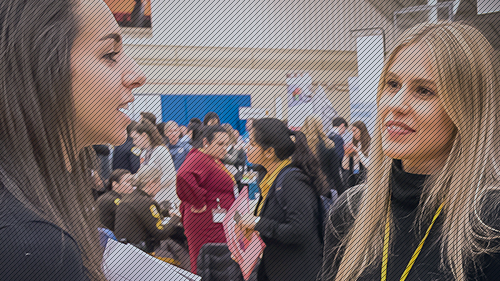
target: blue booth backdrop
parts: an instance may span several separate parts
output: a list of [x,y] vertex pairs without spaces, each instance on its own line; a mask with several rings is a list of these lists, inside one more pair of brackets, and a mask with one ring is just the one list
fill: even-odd
[[239,120],[239,107],[251,107],[251,99],[250,95],[161,95],[162,110],[162,121],[165,122],[172,120],[177,122],[178,124],[187,126],[191,118],[198,118],[203,121],[205,114],[212,111],[218,114],[221,120],[221,123],[228,123],[232,125],[234,129],[238,130],[242,135],[245,131],[246,120]]

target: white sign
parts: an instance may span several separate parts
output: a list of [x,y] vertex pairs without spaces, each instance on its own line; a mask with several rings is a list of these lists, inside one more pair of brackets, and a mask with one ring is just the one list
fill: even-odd
[[477,12],[480,16],[480,14],[484,14],[491,13],[500,12],[500,0],[477,0]]
[[253,119],[259,119],[269,117],[269,109],[258,108],[248,107],[240,107],[239,110],[239,118],[240,120]]

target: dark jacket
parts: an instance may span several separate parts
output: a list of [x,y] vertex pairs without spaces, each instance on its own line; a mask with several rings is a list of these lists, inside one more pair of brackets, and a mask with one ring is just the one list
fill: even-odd
[[173,160],[176,171],[178,171],[184,162],[186,158],[187,155],[192,148],[192,147],[188,142],[184,142],[178,141],[176,145],[174,145],[168,144],[168,148],[169,148],[172,159]]
[[112,231],[115,231],[115,218],[116,210],[121,200],[121,194],[111,190],[102,195],[98,198],[96,203],[99,209],[99,217],[100,221],[104,227]]
[[89,280],[86,269],[83,264],[82,254],[77,243],[70,234],[53,224],[44,220],[27,208],[19,201],[0,183],[0,280],[38,280],[42,281],[63,280]]
[[244,167],[246,164],[246,155],[243,149],[235,149],[234,146],[233,146],[222,160],[223,163],[229,165],[235,166],[238,170],[238,171],[239,172],[234,175],[236,181],[241,181],[243,174]]
[[[318,218],[319,207],[318,202],[318,196],[313,188],[309,177],[300,171],[289,171],[284,177],[282,186],[277,187],[275,181],[269,191],[260,214],[261,218],[254,229],[259,232],[266,245],[259,270],[259,280],[268,280],[272,281],[283,280],[291,281],[295,280],[299,281],[315,280],[321,268],[323,244],[318,229],[320,222]],[[279,189],[281,198],[279,202],[275,193]],[[283,206],[280,202],[286,204],[287,211],[283,210]],[[283,169],[280,174],[290,167]]]
[[326,177],[329,190],[334,188],[337,192],[339,194],[343,193],[345,189],[341,176],[341,164],[342,160],[337,152],[337,147],[331,148],[327,148],[324,142],[321,139],[318,145],[318,150],[320,165],[321,170]]
[[128,137],[126,142],[122,145],[118,146],[114,149],[113,158],[113,170],[119,169],[123,169],[128,170],[133,174],[134,174],[139,170],[140,166],[140,154],[138,155],[134,154],[133,150],[134,146],[132,138]]
[[110,162],[109,155],[111,151],[107,145],[93,145],[93,147],[99,160],[100,167],[100,171],[98,171],[100,176],[103,181],[108,180],[111,174],[112,166]]
[[[329,136],[329,138],[334,142],[335,146],[336,158],[338,162],[335,166],[338,164],[338,172],[337,170],[333,171],[337,174],[343,175],[344,171],[342,167],[342,161],[345,155],[344,144],[344,139],[339,135],[335,133],[334,133]],[[346,184],[345,179],[341,178],[342,186],[337,188],[339,188],[337,192],[339,196],[345,191],[345,188]]]
[[161,241],[169,238],[180,224],[180,218],[174,215],[167,224],[162,224],[163,218],[160,212],[160,208],[154,199],[144,192],[138,189],[133,192],[124,196],[121,201],[116,211],[115,222],[115,234],[119,241],[125,238],[127,242],[138,245],[145,244],[145,252],[152,252],[159,246]]
[[345,155],[344,146],[344,139],[339,135],[335,133],[332,134],[328,137],[334,142],[335,146],[335,150],[337,154],[337,155],[340,159],[340,164]]

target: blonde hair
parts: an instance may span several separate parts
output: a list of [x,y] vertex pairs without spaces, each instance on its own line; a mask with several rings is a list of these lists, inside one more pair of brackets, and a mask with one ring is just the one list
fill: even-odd
[[328,139],[323,129],[323,125],[320,117],[316,115],[312,115],[307,117],[303,125],[300,130],[306,137],[309,148],[313,151],[314,155],[319,156],[318,145],[320,140],[322,140],[327,148],[334,148],[334,142]]
[[[495,146],[498,140],[495,136],[498,122],[496,114],[500,108],[494,93],[497,81],[491,61],[492,47],[480,32],[469,26],[448,22],[434,24],[422,24],[404,33],[397,46],[385,63],[379,83],[377,100],[385,88],[385,77],[391,65],[400,51],[405,47],[416,43],[425,45],[430,51],[429,55],[438,73],[438,94],[444,109],[457,128],[451,151],[443,169],[427,182],[420,203],[420,211],[416,221],[420,224],[426,225],[442,201],[446,203],[442,213],[443,226],[441,232],[441,263],[452,270],[455,280],[466,280],[467,267],[480,254],[496,251],[496,248],[486,248],[487,242],[499,238],[498,231],[484,224],[475,210],[482,209],[476,203],[481,201],[478,197],[486,190],[498,187],[497,181],[498,176],[491,167],[495,166]],[[378,115],[376,122],[377,126],[371,146],[371,162],[366,186],[363,190],[359,209],[355,216],[355,221],[339,248],[345,249],[335,280],[356,280],[368,266],[374,264],[381,255],[383,248],[383,235],[390,197],[389,184],[390,171],[392,160],[385,156],[382,149],[382,140],[381,129],[383,123],[382,116]]]
[[136,187],[139,189],[143,189],[148,183],[161,180],[162,172],[161,170],[153,166],[147,165],[146,165],[137,172],[134,176],[132,180],[132,186]]

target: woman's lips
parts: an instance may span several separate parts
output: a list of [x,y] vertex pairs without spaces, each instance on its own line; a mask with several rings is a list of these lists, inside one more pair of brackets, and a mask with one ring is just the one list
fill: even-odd
[[392,121],[390,121],[386,123],[386,126],[388,134],[392,137],[396,137],[408,135],[417,132],[409,126],[404,123],[400,122]]

